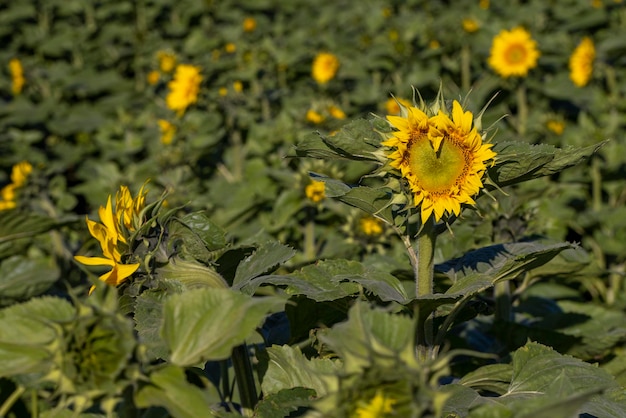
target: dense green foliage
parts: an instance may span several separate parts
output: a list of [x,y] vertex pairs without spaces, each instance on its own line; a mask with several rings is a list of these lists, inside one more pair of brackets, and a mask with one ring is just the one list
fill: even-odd
[[[490,2],[403,1],[159,0],[26,0],[0,3],[0,200],[0,415],[10,417],[278,417],[571,417],[626,417],[626,176],[626,5],[616,0],[582,0]],[[416,293],[412,243],[420,226],[391,181],[382,177],[376,153],[389,130],[390,96],[420,104],[413,86],[427,103],[456,99],[472,112],[497,153],[475,205],[437,230],[433,293]],[[148,179],[145,209],[120,231],[121,264],[138,263],[138,270],[116,288],[97,280],[107,270],[78,263],[73,256],[103,256],[87,225],[124,184],[135,195]],[[494,36],[520,25],[529,30],[540,52],[538,63],[523,77],[501,78],[487,63]],[[198,98],[177,111],[170,102],[176,70],[164,64],[164,54],[177,63],[199,67]],[[567,63],[584,36],[592,39],[596,51],[591,78],[584,87],[573,84]],[[338,68],[324,84],[312,77],[313,60],[322,51],[337,57]],[[33,170],[16,180],[12,167],[26,160]],[[323,181],[324,196],[311,193],[312,180]]]

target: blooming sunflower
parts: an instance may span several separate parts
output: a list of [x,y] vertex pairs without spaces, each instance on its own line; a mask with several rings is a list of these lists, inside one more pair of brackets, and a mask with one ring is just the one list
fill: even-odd
[[[122,262],[122,252],[127,243],[125,232],[135,230],[136,221],[145,206],[145,184],[134,199],[126,186],[121,186],[116,195],[115,212],[113,208],[111,195],[108,197],[106,207],[100,207],[98,212],[100,223],[94,221],[87,218],[86,222],[91,235],[99,242],[104,257],[97,257],[75,256],[75,260],[85,265],[104,266],[112,266],[111,270],[98,278],[109,285],[117,286],[127,280],[139,267],[140,263],[127,264]],[[90,292],[96,287],[92,286]]]
[[334,78],[339,68],[340,64],[338,58],[334,55],[330,53],[319,53],[315,58],[312,65],[312,77],[320,84],[324,84]]
[[581,87],[585,86],[589,81],[593,72],[593,65],[596,53],[594,44],[590,37],[585,37],[576,48],[570,57],[569,62],[570,74],[570,78],[576,86]]
[[173,81],[168,82],[169,92],[166,98],[166,103],[169,108],[181,114],[185,111],[187,107],[197,101],[200,84],[203,78],[200,73],[200,67],[184,64],[176,66],[176,70]]
[[415,206],[420,206],[421,218],[423,223],[433,214],[437,222],[446,214],[460,214],[462,204],[475,204],[472,196],[476,195],[483,186],[481,178],[486,169],[486,162],[494,158],[496,154],[491,150],[492,144],[483,144],[481,136],[472,124],[473,116],[471,112],[464,112],[460,104],[454,100],[452,108],[452,118],[440,110],[438,114],[430,117],[423,111],[415,107],[406,108],[406,116],[387,116],[388,121],[397,129],[392,137],[381,144],[394,149],[386,157],[391,159],[390,166],[400,170],[402,176],[407,182],[412,193]]
[[505,30],[501,31],[493,40],[488,63],[494,70],[497,73],[503,77],[518,76],[522,77],[527,75],[528,71],[536,66],[540,53],[535,42],[528,31],[520,27],[518,27],[509,31]]

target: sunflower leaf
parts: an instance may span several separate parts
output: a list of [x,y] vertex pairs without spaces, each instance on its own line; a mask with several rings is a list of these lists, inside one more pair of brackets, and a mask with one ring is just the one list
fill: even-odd
[[259,247],[256,251],[246,258],[238,265],[233,282],[233,288],[238,289],[242,288],[248,282],[255,277],[267,272],[276,266],[288,260],[295,255],[295,250],[292,248],[277,242],[267,242]]
[[[170,350],[169,358],[172,363],[183,366],[193,365],[205,360],[221,360],[230,357],[232,348],[244,342],[262,322],[267,314],[282,309],[284,301],[278,297],[254,298],[227,289],[205,288],[171,296],[164,302],[163,323],[161,334]],[[223,324],[230,324],[226,328]]]

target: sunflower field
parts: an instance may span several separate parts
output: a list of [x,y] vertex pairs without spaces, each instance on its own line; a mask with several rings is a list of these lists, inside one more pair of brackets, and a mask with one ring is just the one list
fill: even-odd
[[422,0],[305,1],[301,0],[22,0],[0,2],[0,303],[0,417],[163,418],[246,417],[367,418],[417,417],[525,418],[626,418],[626,3],[621,0],[432,1]]

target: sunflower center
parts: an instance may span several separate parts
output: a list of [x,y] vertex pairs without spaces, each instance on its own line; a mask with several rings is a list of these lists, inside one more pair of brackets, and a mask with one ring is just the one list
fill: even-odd
[[435,151],[431,143],[427,140],[414,142],[410,148],[410,157],[409,164],[411,171],[416,177],[422,189],[433,194],[444,194],[451,191],[459,182],[467,170],[468,165],[464,149],[455,142],[446,137],[443,141],[438,152]]
[[504,55],[508,64],[518,64],[524,62],[527,54],[527,49],[523,45],[519,44],[511,44],[507,49]]

